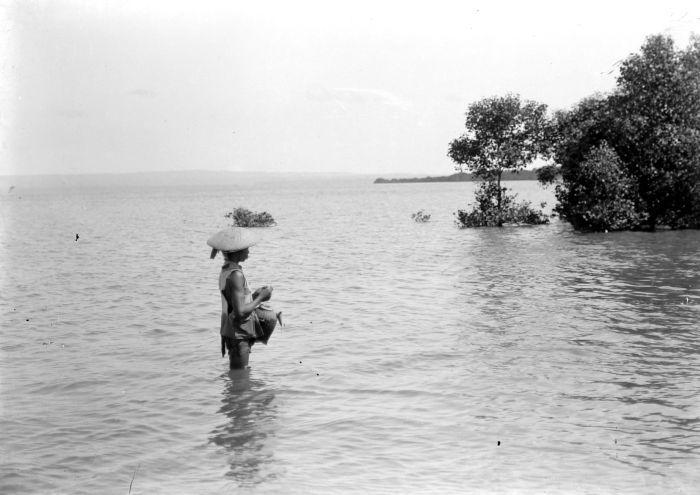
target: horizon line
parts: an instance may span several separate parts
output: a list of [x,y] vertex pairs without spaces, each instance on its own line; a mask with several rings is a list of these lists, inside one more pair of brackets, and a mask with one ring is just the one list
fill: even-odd
[[[52,177],[75,176],[119,176],[149,174],[199,173],[247,174],[276,175],[333,175],[370,176],[407,175],[416,175],[425,174],[430,177],[431,172],[365,172],[343,171],[267,171],[245,170],[197,169],[183,169],[181,170],[154,170],[119,172],[77,172],[33,173],[0,173],[0,178],[23,177]],[[445,174],[450,175],[457,172],[453,171]],[[439,172],[438,175],[445,175]]]

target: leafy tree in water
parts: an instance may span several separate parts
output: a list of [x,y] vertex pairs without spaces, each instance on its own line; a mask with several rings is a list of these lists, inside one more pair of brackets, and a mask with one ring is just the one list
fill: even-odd
[[[555,161],[561,165],[562,183],[557,187],[558,213],[579,229],[585,230],[624,229],[652,229],[661,224],[675,228],[700,227],[700,38],[694,38],[686,50],[676,52],[671,37],[654,36],[647,39],[639,54],[633,54],[622,63],[616,89],[610,96],[587,98],[569,112],[561,112],[555,116],[558,134],[555,146]],[[595,197],[580,192],[595,190],[594,183],[602,183],[618,173],[622,181],[630,186],[623,195],[626,200],[615,204],[621,209],[610,215],[611,202],[604,208],[594,208]],[[594,159],[598,166],[591,166],[592,152],[604,145],[608,150]],[[582,211],[590,211],[587,217],[581,216]],[[601,197],[601,205],[609,199]],[[601,213],[597,218],[592,212]],[[617,218],[611,225],[610,218]]]
[[[466,114],[466,133],[451,142],[449,146],[448,156],[457,163],[456,170],[461,172],[466,169],[486,182],[477,193],[479,216],[491,219],[482,225],[502,225],[504,220],[517,221],[506,217],[506,213],[515,211],[504,207],[512,205],[512,197],[507,196],[505,188],[500,185],[503,171],[519,172],[536,158],[547,153],[548,148],[549,124],[546,113],[547,109],[546,105],[531,101],[522,101],[518,95],[507,95],[502,97],[486,98],[470,105]],[[459,217],[469,214],[460,212]]]
[[610,230],[627,230],[635,228],[646,220],[646,214],[638,212],[635,207],[638,197],[637,185],[626,173],[618,154],[604,141],[587,154],[577,170],[577,180],[571,184],[567,191],[571,206],[567,212],[567,218],[576,229],[605,231]]
[[[555,187],[558,201],[554,211],[579,230],[617,230],[638,228],[642,217],[637,214],[638,197],[636,188],[627,183],[634,182],[628,175],[626,167],[610,143],[619,143],[621,139],[610,98],[599,96],[584,99],[570,111],[560,111],[555,113],[556,138],[554,148],[554,159],[560,166],[562,182]],[[558,178],[557,174],[551,171],[539,174],[538,179],[545,184],[556,182]],[[624,189],[626,202],[614,203],[614,197]],[[614,188],[616,182],[627,184],[624,188]],[[614,205],[620,207],[620,211],[611,211]]]
[[698,222],[698,218],[693,218],[693,197],[700,192],[700,38],[694,38],[687,50],[676,51],[671,37],[655,36],[649,38],[639,54],[632,55],[621,66],[617,93],[612,97],[623,133],[618,152],[628,166],[631,175],[637,177],[642,208],[649,214],[649,227],[653,229],[659,223],[675,227],[686,227]]

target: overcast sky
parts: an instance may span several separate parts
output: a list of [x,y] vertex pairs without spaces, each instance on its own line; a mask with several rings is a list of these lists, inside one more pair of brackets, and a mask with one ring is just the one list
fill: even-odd
[[567,108],[585,96],[614,88],[618,61],[637,51],[649,34],[672,34],[679,48],[686,46],[691,32],[700,33],[700,2],[672,0],[636,3],[605,1],[570,2],[426,1],[221,1],[16,1],[0,0],[0,75],[0,175],[175,170],[244,170],[385,173],[450,174],[454,166],[446,156],[448,143],[461,134],[466,106],[480,98],[512,92],[545,103],[552,109]]

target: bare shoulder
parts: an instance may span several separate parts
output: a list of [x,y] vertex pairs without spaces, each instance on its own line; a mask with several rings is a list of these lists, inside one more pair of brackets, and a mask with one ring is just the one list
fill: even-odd
[[233,285],[234,289],[243,289],[245,284],[245,280],[243,275],[241,271],[235,270],[228,277],[231,281]]

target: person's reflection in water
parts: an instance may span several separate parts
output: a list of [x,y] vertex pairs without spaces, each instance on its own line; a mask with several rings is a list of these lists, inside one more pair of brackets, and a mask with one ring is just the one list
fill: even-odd
[[226,450],[230,467],[227,476],[233,480],[240,486],[252,486],[275,478],[277,472],[274,467],[274,456],[270,441],[274,435],[276,415],[275,395],[262,380],[251,377],[251,370],[244,370],[232,370],[223,375],[225,386],[223,392],[222,405],[218,412],[226,416],[226,421],[212,431],[210,441]]

